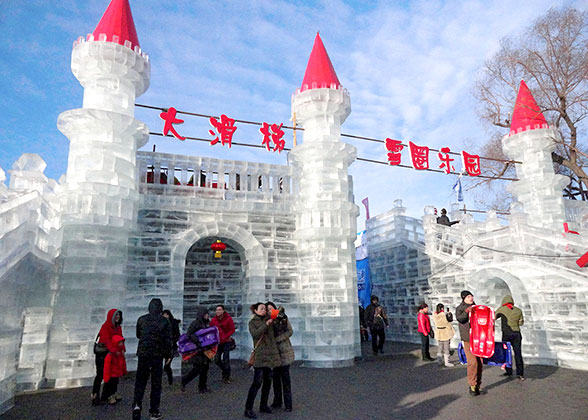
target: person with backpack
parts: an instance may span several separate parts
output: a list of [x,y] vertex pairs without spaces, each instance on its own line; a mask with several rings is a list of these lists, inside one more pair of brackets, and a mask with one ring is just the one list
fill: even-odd
[[162,300],[155,298],[150,301],[148,309],[149,313],[142,316],[138,319],[136,327],[136,335],[139,340],[137,350],[138,362],[135,383],[133,406],[133,420],[141,420],[142,402],[147,383],[151,377],[150,407],[149,414],[151,420],[160,419],[164,416],[160,413],[161,385],[164,359],[171,358],[172,344],[171,324],[162,314],[163,309]]
[[437,356],[438,362],[441,366],[443,364],[442,357],[443,357],[445,367],[454,367],[449,361],[450,349],[450,342],[453,337],[455,332],[451,324],[453,320],[453,315],[450,311],[445,312],[445,306],[440,302],[436,307],[436,311],[433,315],[433,319],[435,326],[435,333],[438,344]]
[[195,308],[196,312],[196,317],[189,326],[186,334],[189,340],[193,342],[200,350],[188,360],[192,365],[191,369],[186,375],[182,376],[181,383],[181,391],[184,392],[186,385],[194,379],[199,376],[199,382],[198,387],[200,393],[209,393],[210,391],[207,386],[207,380],[210,360],[203,350],[201,344],[196,335],[197,332],[208,327],[209,321],[209,314],[207,308],[203,306],[198,306]]
[[102,402],[105,402],[111,398],[116,402],[121,401],[122,397],[114,391],[113,395],[105,395],[106,388],[100,397],[100,389],[103,379],[105,359],[109,352],[109,346],[112,346],[112,338],[116,335],[123,337],[121,325],[123,321],[122,311],[114,308],[109,310],[105,321],[100,328],[94,347],[96,371],[96,375],[93,384],[91,399],[92,405],[98,405]]

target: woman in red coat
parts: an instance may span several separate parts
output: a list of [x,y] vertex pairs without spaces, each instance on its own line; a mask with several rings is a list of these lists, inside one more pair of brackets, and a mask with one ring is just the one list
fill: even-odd
[[[112,345],[112,338],[116,335],[123,337],[121,325],[123,321],[122,311],[114,308],[108,311],[106,320],[101,327],[97,337],[98,339],[97,344],[94,349],[95,354],[96,374],[93,385],[92,396],[92,405],[98,405],[101,401],[104,402],[111,396],[104,397],[104,392],[101,399],[100,395],[100,386],[103,379],[104,367],[104,362],[107,355],[114,348]],[[118,402],[123,399],[117,394],[113,395]]]
[[210,322],[210,326],[216,326],[219,330],[219,344],[216,356],[216,363],[221,369],[223,382],[230,383],[230,376],[231,372],[230,363],[230,353],[232,342],[231,336],[235,333],[235,327],[232,317],[225,310],[224,306],[219,304],[215,310],[215,316]]
[[422,360],[427,361],[433,361],[434,359],[430,356],[429,349],[429,339],[432,335],[432,331],[430,321],[428,314],[428,305],[424,302],[420,304],[418,313],[417,317],[418,329],[419,334],[421,337],[421,344]]

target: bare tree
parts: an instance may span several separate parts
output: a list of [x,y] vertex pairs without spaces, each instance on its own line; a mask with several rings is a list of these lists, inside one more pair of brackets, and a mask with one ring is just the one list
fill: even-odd
[[[486,62],[474,87],[474,95],[479,101],[481,118],[491,126],[491,138],[482,148],[481,152],[486,156],[505,159],[499,139],[508,132],[511,112],[514,106],[520,81],[524,79],[549,123],[558,129],[563,140],[558,142],[556,149],[552,155],[556,172],[568,176],[571,181],[564,191],[565,196],[573,199],[588,200],[588,176],[585,169],[588,162],[587,145],[585,140],[586,118],[588,114],[588,12],[566,7],[561,9],[551,9],[543,16],[538,19],[520,36],[509,37],[501,40],[500,49],[492,59]],[[514,176],[513,164],[485,161],[485,170],[496,176]],[[494,179],[485,182],[494,183]]]

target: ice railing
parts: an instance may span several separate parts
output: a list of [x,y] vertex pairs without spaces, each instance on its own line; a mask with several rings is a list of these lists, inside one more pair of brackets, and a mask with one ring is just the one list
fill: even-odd
[[202,157],[191,157],[170,154],[146,152],[137,152],[137,165],[139,169],[139,191],[143,194],[151,194],[181,196],[194,196],[225,200],[262,201],[273,201],[292,196],[295,191],[295,185],[292,173],[292,168],[288,166],[249,162],[224,160]]
[[89,33],[85,38],[82,36],[78,37],[73,43],[73,49],[80,44],[87,42],[99,41],[106,42],[110,42],[125,46],[133,51],[145,59],[145,61],[149,62],[149,55],[143,52],[140,46],[136,45],[133,46],[131,40],[126,40],[123,42],[121,42],[120,37],[116,35],[112,35],[111,39],[109,41],[106,34],[99,34],[97,40],[94,35],[95,34]]

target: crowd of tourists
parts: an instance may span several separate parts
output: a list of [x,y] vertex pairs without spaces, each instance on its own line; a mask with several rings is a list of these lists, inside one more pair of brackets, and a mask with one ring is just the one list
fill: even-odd
[[[456,333],[453,326],[454,316],[444,304],[440,303],[436,305],[436,309],[433,315],[433,329],[429,315],[429,306],[423,302],[417,307],[417,329],[421,342],[421,356],[423,361],[436,361],[431,357],[429,348],[431,339],[437,339],[437,360],[440,366],[451,367],[455,366],[449,360],[451,352],[450,343]],[[482,380],[483,358],[472,354],[470,343],[470,313],[475,305],[473,293],[465,289],[461,294],[461,302],[457,307],[455,313],[455,321],[457,321],[463,350],[467,364],[468,393],[473,396],[485,394],[485,390],[481,388]],[[512,296],[508,295],[503,298],[501,306],[495,310],[495,320],[501,320],[502,342],[511,344],[514,355],[516,370],[516,374],[521,381],[525,380],[521,346],[522,338],[520,328],[524,322],[523,311],[515,306]],[[389,326],[389,321],[384,307],[380,306],[378,296],[372,295],[369,304],[366,308],[359,307],[361,341],[368,341],[371,335],[372,353],[377,356],[384,353],[384,343],[386,339],[386,330]],[[509,377],[513,376],[512,364],[503,363],[504,376]]]
[[[255,346],[249,363],[253,370],[253,380],[247,395],[244,415],[248,418],[257,418],[253,408],[257,393],[261,387],[260,412],[269,413],[283,406],[286,412],[292,411],[292,396],[290,376],[290,366],[295,360],[294,350],[290,341],[293,331],[284,308],[270,302],[258,302],[250,307],[252,314],[248,327]],[[174,358],[179,356],[180,320],[174,318],[170,310],[164,310],[161,299],[153,298],[149,304],[148,313],[139,318],[136,325],[137,349],[137,368],[132,409],[133,419],[141,420],[142,404],[147,382],[151,382],[149,417],[153,420],[163,418],[160,408],[163,372],[167,374],[168,384],[172,385],[174,380],[171,365]],[[210,392],[207,386],[209,365],[212,360],[219,366],[224,384],[231,384],[230,351],[236,347],[234,338],[235,326],[232,318],[223,305],[217,305],[212,320],[206,306],[195,307],[196,316],[187,329],[186,336],[197,348],[189,354],[183,354],[182,358],[190,368],[181,378],[180,390],[184,392],[191,381],[198,378],[198,390],[202,395]],[[125,354],[125,341],[122,331],[123,313],[117,309],[111,309],[96,338],[94,347],[96,371],[91,398],[92,405],[108,404],[115,405],[123,398],[117,393],[119,378],[127,374]],[[215,326],[218,330],[218,342],[214,347],[203,346],[197,333]],[[273,383],[273,402],[269,406],[269,396]]]
[[[254,403],[261,387],[259,412],[270,413],[283,407],[286,412],[292,411],[292,396],[290,368],[296,357],[290,340],[293,330],[284,308],[268,301],[250,305],[251,317],[248,325],[254,347],[249,362],[253,370],[253,379],[246,398],[244,417],[255,418]],[[164,310],[161,299],[153,298],[149,304],[148,313],[138,318],[136,326],[137,348],[137,368],[132,406],[133,418],[140,420],[144,393],[149,379],[151,383],[149,419],[161,419],[160,405],[163,371],[167,376],[168,384],[172,385],[174,380],[171,365],[174,358],[179,356],[180,320],[175,319],[170,310]],[[198,377],[198,391],[203,394],[210,392],[207,385],[210,361],[214,360],[220,369],[224,383],[231,384],[230,351],[235,348],[235,326],[232,318],[223,305],[217,305],[212,320],[207,307],[199,306],[195,308],[196,316],[187,329],[186,336],[195,347],[193,352],[181,354],[182,358],[190,368],[181,378],[180,390],[184,393],[191,382]],[[93,405],[119,403],[123,398],[117,393],[119,378],[127,374],[125,355],[125,341],[122,330],[123,314],[119,309],[111,309],[97,336],[94,348],[96,372],[91,399]],[[425,302],[418,306],[417,328],[421,341],[422,361],[434,361],[429,352],[430,339],[437,339],[437,359],[440,365],[450,368],[450,343],[455,334],[453,314],[441,303],[437,304],[433,317],[434,329],[429,318],[429,307]],[[486,393],[481,387],[484,361],[470,350],[470,314],[475,304],[473,294],[465,289],[461,294],[462,301],[455,311],[455,319],[459,326],[460,337],[467,362],[467,378],[470,394],[476,396]],[[520,380],[525,380],[520,328],[524,321],[522,311],[515,306],[511,296],[505,296],[501,305],[494,314],[502,323],[503,342],[510,342],[515,355],[516,373]],[[388,317],[377,296],[372,296],[370,304],[364,310],[360,307],[360,328],[362,341],[371,337],[373,355],[383,355],[386,332],[390,325]],[[200,332],[216,326],[219,336],[214,346],[203,345],[198,337]],[[505,376],[513,376],[512,368],[505,365]],[[272,383],[274,397],[271,406],[269,400]]]

